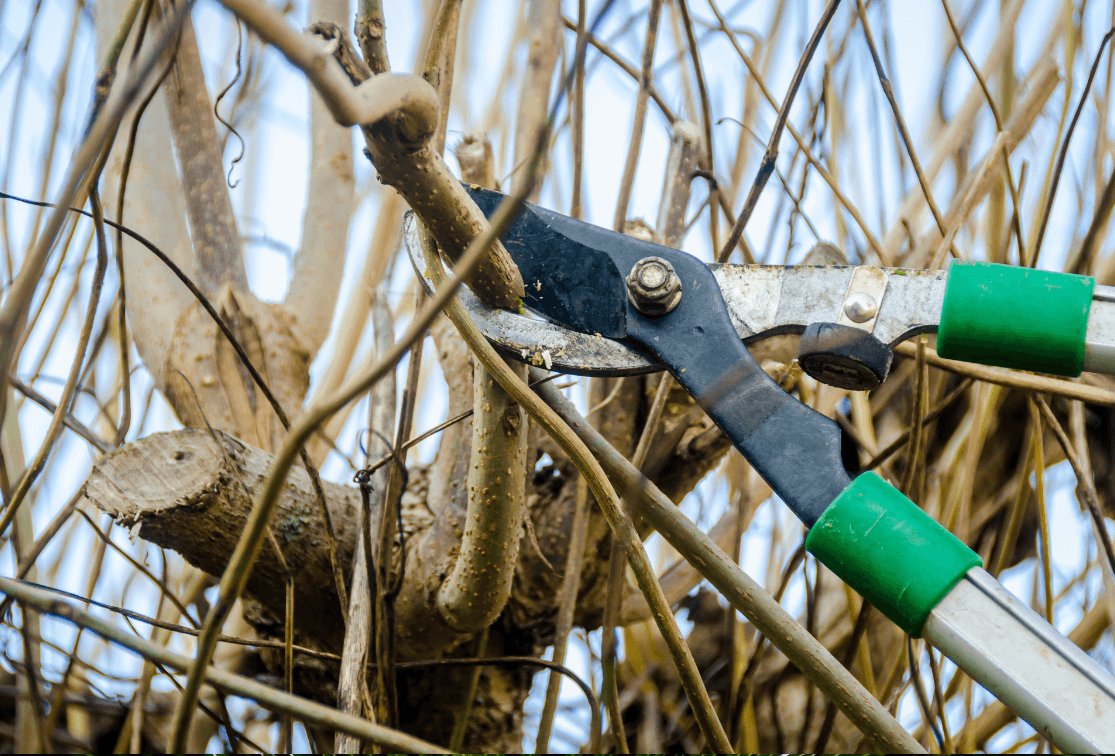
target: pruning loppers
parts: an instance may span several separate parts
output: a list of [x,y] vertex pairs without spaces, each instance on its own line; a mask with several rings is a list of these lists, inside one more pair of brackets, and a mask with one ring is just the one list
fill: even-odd
[[[1115,288],[1096,285],[1089,277],[977,262],[955,261],[947,271],[841,266],[708,265],[683,252],[607,230],[527,203],[501,239],[527,284],[523,307],[546,320],[488,308],[463,288],[459,297],[489,341],[507,355],[562,372],[586,375],[620,375],[669,370],[807,528],[806,549],[910,635],[927,639],[1055,744],[1066,751],[1115,752],[1115,678],[1012,595],[984,570],[979,556],[877,474],[869,472],[852,479],[841,461],[839,425],[784,392],[761,368],[746,345],[777,334],[800,333],[799,365],[819,381],[850,390],[872,389],[888,376],[894,345],[917,334],[935,332],[941,357],[1066,376],[1088,371],[1115,373]],[[505,196],[473,185],[469,194],[490,218]],[[424,269],[413,229],[406,237],[417,271]]]

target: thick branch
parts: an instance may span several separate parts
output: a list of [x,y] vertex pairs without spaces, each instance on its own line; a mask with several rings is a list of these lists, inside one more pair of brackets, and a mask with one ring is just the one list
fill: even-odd
[[[469,476],[469,499],[465,529],[460,551],[452,573],[437,594],[438,608],[449,624],[461,632],[476,632],[489,625],[503,609],[509,597],[518,556],[524,507],[524,474],[528,429],[526,418],[521,409],[481,366],[475,371],[474,406],[482,411],[475,417]],[[524,379],[527,366],[518,364],[512,367]]]
[[[122,525],[154,544],[180,552],[189,563],[211,574],[221,574],[233,552],[260,483],[273,464],[274,456],[244,445],[226,434],[199,429],[154,434],[122,447],[98,461],[85,484],[85,496]],[[322,521],[318,515],[310,479],[302,468],[291,469],[270,522],[295,577],[295,631],[333,651],[340,650],[344,633]],[[279,618],[284,615],[286,574],[271,548],[264,548],[253,568],[246,590]],[[360,501],[356,489],[322,481],[340,547],[339,560],[346,566],[351,560]]]
[[[300,245],[294,262],[290,286],[283,304],[294,317],[299,335],[306,349],[313,356],[328,334],[336,304],[341,277],[336,273],[343,269],[354,191],[352,140],[348,129],[337,123],[316,91],[310,90],[310,137],[311,145],[309,182]],[[318,0],[311,5],[311,18],[344,23],[349,3],[332,0]]]
[[[397,189],[422,221],[435,240],[441,254],[455,264],[472,239],[480,235],[488,226],[486,218],[444,163],[439,153],[427,142],[416,149],[400,139],[402,132],[383,124],[364,129],[370,155],[382,182]],[[525,291],[520,273],[503,246],[498,242],[466,281],[477,297],[491,306],[516,310]]]
[[[456,264],[470,241],[487,229],[487,221],[429,142],[437,127],[438,95],[420,76],[380,74],[353,88],[336,62],[326,55],[321,45],[291,29],[278,11],[258,0],[223,0],[224,4],[305,73],[341,125],[361,124],[370,156],[382,182],[397,189],[433,235],[443,256]],[[516,310],[524,291],[522,279],[515,264],[500,243],[490,249],[466,281],[479,299],[492,306]]]
[[354,89],[352,83],[330,53],[329,48],[294,30],[278,10],[259,0],[223,0],[223,4],[241,19],[266,42],[276,47],[289,61],[303,72],[320,95],[339,124],[346,126],[373,123],[398,111],[406,111],[406,118],[419,124],[436,120],[436,95],[417,77],[408,75],[392,76],[376,76]]
[[[438,609],[449,625],[462,632],[476,632],[488,626],[501,613],[509,598],[518,557],[524,507],[526,455],[528,436],[528,421],[519,406],[495,381],[483,364],[475,369],[473,388],[473,432],[467,482],[468,496],[465,528],[451,576],[442,584],[437,596]],[[487,140],[483,140],[478,163],[468,160],[476,151],[466,151],[464,160],[458,155],[462,173],[493,174],[492,152]],[[526,378],[526,366],[520,363],[508,363],[521,379]]]
[[[193,249],[190,243],[184,197],[176,170],[166,107],[158,97],[145,110],[134,141],[134,157],[127,173],[127,191],[122,216],[116,201],[125,166],[127,138],[117,139],[105,167],[103,196],[106,215],[142,232],[150,241],[163,250],[184,270],[192,271],[194,267]],[[196,300],[173,273],[138,242],[125,235],[122,248],[127,290],[127,310],[131,332],[139,354],[160,386],[165,385],[165,366],[176,324],[181,316]],[[97,57],[103,60],[125,2],[99,4],[97,11],[98,45],[107,47]],[[122,56],[130,57],[135,38],[133,33]],[[127,121],[133,121],[136,111],[133,107]],[[150,94],[150,85],[140,95]]]
[[174,75],[166,81],[165,98],[180,168],[196,261],[196,279],[202,291],[211,297],[226,281],[239,291],[249,291],[234,214],[225,179],[225,171],[213,115],[213,108],[205,83],[197,42],[191,20],[187,18],[183,24],[175,60]]

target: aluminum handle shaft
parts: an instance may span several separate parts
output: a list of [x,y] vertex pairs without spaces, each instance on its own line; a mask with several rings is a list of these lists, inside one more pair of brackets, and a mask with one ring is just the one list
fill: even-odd
[[922,635],[1045,737],[1066,753],[1115,753],[1115,678],[1008,591],[982,568],[973,568],[930,614]]

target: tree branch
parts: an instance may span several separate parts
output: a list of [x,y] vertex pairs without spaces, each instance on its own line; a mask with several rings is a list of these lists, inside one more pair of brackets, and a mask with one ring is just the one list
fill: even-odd
[[[141,123],[132,126],[135,135],[133,153],[140,158],[131,160],[127,176],[127,192],[122,216],[117,200],[126,160],[126,146],[123,139],[114,145],[104,170],[105,214],[142,229],[149,240],[168,255],[182,270],[193,271],[194,259],[186,217],[186,208],[175,164],[167,111],[164,103],[154,102],[143,110]],[[153,260],[150,253],[136,240],[125,236],[117,254],[122,254],[127,288],[127,307],[130,329],[137,351],[159,386],[165,385],[166,362],[175,325],[182,314],[194,301],[189,291],[166,266]],[[105,45],[113,38],[114,24],[126,1],[116,0],[98,9],[98,46]],[[124,54],[129,56],[136,37],[132,35]],[[150,98],[156,96],[149,84],[142,93]],[[132,120],[140,114],[134,108],[128,118]],[[106,50],[98,55],[102,59],[108,54]]]
[[[244,524],[261,475],[265,475],[274,462],[271,454],[245,445],[220,431],[195,428],[154,434],[124,446],[98,460],[84,486],[85,496],[97,507],[146,540],[179,553],[194,566],[212,574],[220,574],[234,549]],[[292,470],[280,493],[272,528],[282,545],[296,550],[300,558],[294,574],[299,610],[295,615],[296,631],[306,637],[318,639],[327,649],[341,648],[344,629],[327,549],[310,544],[325,544],[324,526],[317,514],[310,478],[302,468]],[[340,548],[339,561],[345,566],[351,562],[360,504],[356,489],[322,480]],[[278,617],[284,616],[286,574],[272,549],[263,549],[245,589]]]
[[[354,191],[352,140],[348,129],[337,123],[316,91],[310,90],[310,146],[309,180],[301,236],[297,255],[294,260],[290,284],[282,304],[293,317],[299,337],[310,356],[314,356],[329,333],[342,277],[338,273],[344,266]],[[311,5],[311,18],[341,23],[347,22],[348,3],[335,0],[316,0]]]
[[[439,588],[436,599],[438,610],[449,625],[459,632],[474,633],[488,626],[503,610],[510,595],[518,556],[523,523],[528,422],[518,404],[497,384],[484,366],[480,365],[474,370],[472,439],[467,481],[468,499],[464,532],[452,572]],[[491,146],[479,151],[479,165],[467,159],[461,163],[462,173],[493,174]],[[508,363],[520,378],[526,378],[526,366],[519,363]],[[534,177],[529,170],[524,180],[529,181]],[[533,156],[533,148],[526,155]]]
[[361,0],[360,7],[355,26],[355,33],[365,60],[374,75],[391,71],[385,40],[385,22],[382,5],[382,0]]
[[[437,606],[447,623],[460,632],[473,633],[487,627],[503,610],[511,591],[522,533],[525,487],[524,479],[528,423],[521,409],[483,367],[476,370],[473,405],[484,411],[473,419],[473,437],[468,481],[469,497],[465,530],[453,571],[437,593]],[[519,365],[516,374],[525,379],[525,365]]]
[[[455,277],[446,282],[415,316],[404,335],[365,373],[354,377],[340,388],[308,406],[304,414],[292,425],[285,441],[257,492],[244,527],[222,574],[218,599],[208,614],[198,641],[196,660],[190,667],[183,693],[175,712],[173,746],[175,750],[182,750],[186,721],[197,699],[203,677],[216,645],[219,629],[241,594],[251,574],[251,568],[260,556],[265,533],[284,483],[302,447],[326,419],[363,393],[390,369],[424,332],[432,321],[454,294],[463,278]],[[511,219],[514,205],[498,210],[487,232],[472,241],[461,260],[462,276],[467,274],[496,241]]]
[[[368,147],[368,153],[379,174],[381,182],[397,189],[433,235],[443,256],[457,265],[469,242],[487,230],[487,220],[450,171],[429,141],[437,129],[438,95],[420,76],[380,74],[353,88],[338,64],[327,56],[319,45],[292,30],[278,11],[258,0],[223,0],[224,5],[305,73],[341,125],[361,124]],[[480,262],[467,281],[477,297],[491,306],[517,310],[525,288],[517,268],[501,244],[496,243]]]
[[226,181],[222,155],[213,116],[213,107],[206,86],[197,43],[191,19],[183,21],[174,64],[174,76],[169,78],[164,94],[181,175],[196,263],[195,276],[201,290],[212,298],[224,282],[243,292],[249,291],[237,228]]

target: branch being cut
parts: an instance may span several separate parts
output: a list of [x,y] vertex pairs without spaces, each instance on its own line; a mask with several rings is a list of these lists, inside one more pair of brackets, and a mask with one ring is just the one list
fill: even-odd
[[[528,438],[527,419],[518,405],[495,381],[483,364],[475,368],[473,387],[473,405],[475,409],[467,481],[467,500],[465,528],[451,574],[437,592],[438,610],[449,625],[461,632],[476,632],[490,625],[503,610],[511,593],[512,581],[517,566],[524,511],[526,455]],[[492,175],[492,152],[487,140],[480,140],[480,149],[458,152],[462,174]],[[520,378],[526,378],[526,365],[508,362]],[[533,174],[529,171],[521,181],[533,181]],[[429,236],[420,233],[421,242],[425,242]]]
[[[691,708],[705,738],[714,749],[726,752],[731,750],[721,723],[717,718],[707,691],[701,679],[692,655],[665,600],[629,514],[623,507],[599,464],[586,447],[551,409],[545,406],[505,364],[471,322],[458,300],[452,299],[446,303],[446,312],[478,357],[506,391],[524,406],[528,411],[573,460],[585,475],[618,541],[625,552],[640,587],[652,605],[654,618],[666,642]],[[444,279],[444,273],[434,255],[426,255],[431,276],[439,287]]]
[[[335,60],[316,42],[294,31],[276,9],[258,0],[223,0],[224,5],[305,73],[341,125],[361,125],[367,144],[368,154],[379,173],[380,181],[397,189],[433,235],[442,255],[455,264],[471,241],[488,227],[488,221],[447,167],[430,141],[437,129],[438,100],[436,91],[417,75],[379,74],[354,87]],[[495,244],[466,281],[478,297],[491,306],[517,310],[524,291],[521,274],[501,244]]]

